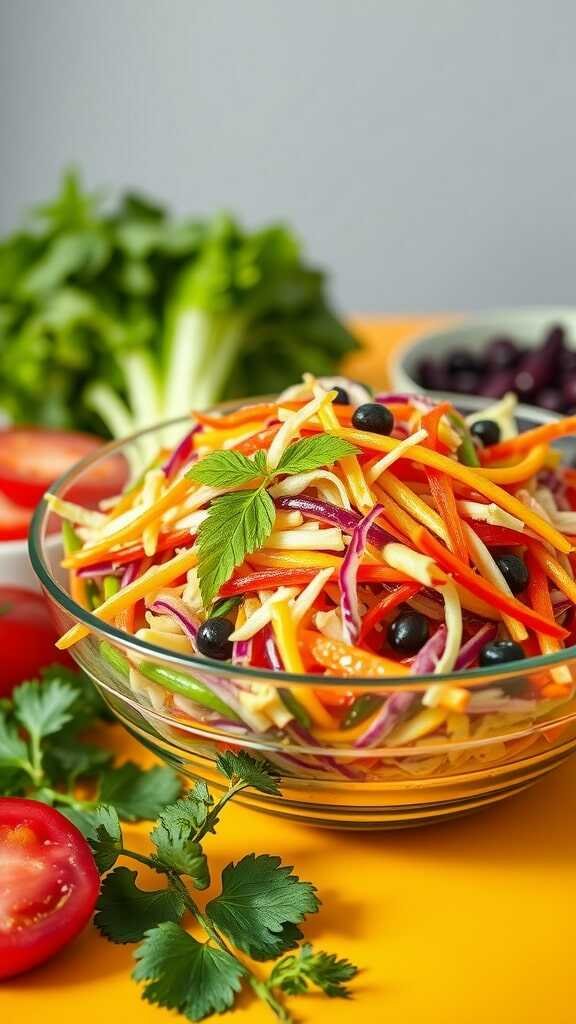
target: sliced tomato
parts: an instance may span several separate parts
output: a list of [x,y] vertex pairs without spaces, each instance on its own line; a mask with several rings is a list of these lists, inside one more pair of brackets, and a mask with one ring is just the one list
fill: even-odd
[[19,974],[49,959],[81,931],[92,915],[99,892],[99,875],[88,843],[76,827],[56,809],[28,799],[4,798],[0,800],[0,963],[0,977],[5,978]]
[[0,541],[18,540],[25,539],[27,535],[29,526],[32,516],[32,510],[18,505],[8,498],[0,490]]
[[[78,433],[30,428],[9,428],[0,431],[0,490],[12,501],[27,508],[34,508],[50,485],[82,458],[96,451],[103,443],[99,438]],[[122,490],[126,474],[123,460],[108,458],[85,473],[65,497],[86,505],[91,505],[103,498],[117,493]]]
[[25,680],[35,678],[41,669],[56,661],[66,665],[72,664],[67,655],[57,650],[54,646],[57,636],[46,601],[40,594],[16,586],[0,586],[0,684],[0,697],[7,697],[16,685]]

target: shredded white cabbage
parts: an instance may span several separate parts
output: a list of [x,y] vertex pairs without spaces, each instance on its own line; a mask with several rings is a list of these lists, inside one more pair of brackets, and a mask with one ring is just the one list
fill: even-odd
[[[498,589],[509,596],[513,596],[511,589],[487,547],[467,523],[462,523],[465,532],[470,552],[476,565],[484,576]],[[502,619],[514,641],[521,642],[527,639],[528,635],[527,631],[523,624],[516,619],[502,612]]]
[[50,509],[54,512],[61,518],[74,524],[84,526],[90,529],[99,530],[103,525],[107,523],[108,517],[97,511],[90,510],[71,502],[65,501],[52,494],[47,493],[45,497]]
[[499,424],[501,435],[503,441],[516,436],[518,432],[515,417],[515,412],[517,404],[517,398],[514,393],[510,392],[497,402],[480,410],[477,412],[466,416],[465,420],[468,426],[485,419],[493,420]]
[[299,623],[312,606],[317,598],[332,575],[333,571],[330,567],[325,569],[321,569],[299,595],[291,600],[290,604],[292,612],[292,616],[295,623]]
[[485,522],[491,525],[502,526],[520,532],[524,531],[525,525],[523,521],[502,509],[494,503],[486,503],[464,500],[457,500],[457,509],[463,515],[476,521]]
[[267,455],[267,467],[270,472],[275,470],[285,449],[307,421],[318,412],[320,408],[329,403],[328,393],[323,393],[321,397],[315,398],[293,414],[281,427],[271,442]]
[[141,628],[135,632],[136,638],[153,645],[166,648],[177,653],[188,654],[193,653],[192,645],[188,637],[184,633],[176,634],[149,628]]
[[273,531],[263,545],[265,549],[291,550],[317,550],[340,551],[344,549],[344,543],[341,530],[335,527],[323,529],[301,529],[289,531]]
[[440,574],[435,562],[430,557],[414,551],[401,543],[391,542],[384,546],[382,553],[385,562],[391,567],[405,574],[425,586],[435,586],[435,582]]
[[334,504],[350,510],[351,506],[345,486],[335,473],[324,470],[315,470],[307,473],[297,474],[288,477],[268,489],[273,498],[285,496],[296,496],[311,487],[315,487],[320,496]]
[[298,592],[298,588],[290,587],[280,587],[278,590],[268,597],[266,601],[237,629],[230,635],[230,641],[248,640],[271,621],[272,606],[276,602],[282,600],[288,600],[294,597]]
[[398,460],[404,456],[406,451],[425,440],[428,436],[428,432],[424,429],[420,429],[405,439],[392,451],[388,453],[378,460],[366,474],[366,479],[368,483],[374,483],[382,474],[386,470]]
[[462,609],[457,590],[453,581],[449,580],[441,585],[436,585],[435,589],[442,595],[445,605],[445,621],[447,633],[444,650],[434,669],[434,674],[442,674],[452,671],[462,643]]

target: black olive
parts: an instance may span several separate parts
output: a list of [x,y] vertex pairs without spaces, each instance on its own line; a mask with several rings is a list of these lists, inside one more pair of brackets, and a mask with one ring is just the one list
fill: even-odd
[[207,619],[198,629],[196,640],[196,644],[199,652],[209,658],[220,660],[227,660],[231,658],[233,645],[229,638],[234,629],[234,625],[227,618],[213,617]]
[[337,393],[336,397],[333,400],[333,404],[342,405],[346,405],[350,404],[350,399],[347,391],[343,388],[335,385],[331,390],[335,390]]
[[481,650],[479,658],[479,663],[481,667],[491,667],[515,661],[523,660],[525,656],[522,648],[518,643],[511,641],[501,641],[486,644]]
[[474,372],[477,368],[477,361],[473,354],[466,350],[454,350],[448,354],[446,364],[449,373],[454,374],[465,372]]
[[411,611],[399,614],[389,625],[387,635],[389,644],[393,649],[407,653],[412,653],[417,651],[422,647],[429,637],[429,624],[425,616],[417,612]]
[[498,443],[501,437],[501,432],[498,423],[492,420],[487,419],[476,421],[470,428],[470,433],[481,442],[484,448]]
[[384,405],[376,403],[366,403],[357,407],[352,416],[352,425],[357,429],[385,435],[390,435],[394,426],[394,418],[390,410]]
[[529,573],[526,565],[520,557],[514,554],[503,554],[493,557],[496,563],[511,590],[513,594],[520,594],[526,587],[529,580]]

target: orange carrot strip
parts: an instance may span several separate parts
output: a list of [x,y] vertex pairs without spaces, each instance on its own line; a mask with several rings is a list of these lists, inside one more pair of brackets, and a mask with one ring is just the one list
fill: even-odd
[[558,421],[548,423],[486,448],[482,452],[482,461],[486,464],[507,459],[523,452],[528,451],[539,445],[546,444],[563,436],[576,433],[576,416],[570,416]]
[[202,412],[194,411],[191,417],[203,425],[220,430],[226,430],[249,422],[255,419],[265,419],[277,415],[278,403],[259,403],[245,406],[239,409],[221,416],[215,416]]

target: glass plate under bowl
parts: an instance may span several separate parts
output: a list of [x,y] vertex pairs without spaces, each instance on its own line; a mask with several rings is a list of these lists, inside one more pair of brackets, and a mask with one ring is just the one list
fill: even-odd
[[[556,683],[561,665],[575,678],[576,648],[503,666],[439,676],[414,676],[391,680],[329,678],[329,688],[393,697],[411,694],[413,707],[419,708],[422,695],[431,683],[444,682],[473,690],[473,702],[484,708],[467,716],[452,713],[432,733],[417,735],[396,730],[377,747],[339,746],[325,738],[321,744],[301,729],[262,732],[227,724],[202,723],[190,715],[185,701],[134,672],[135,666],[144,661],[197,680],[231,701],[242,688],[262,693],[262,687],[292,689],[296,696],[301,686],[319,689],[326,680],[317,676],[294,676],[179,655],[143,642],[103,622],[72,599],[60,564],[61,551],[47,540],[51,514],[43,501],[36,511],[30,535],[30,556],[61,632],[80,622],[91,630],[70,652],[81,668],[89,675],[116,716],[143,744],[187,776],[206,778],[214,787],[222,784],[213,762],[225,748],[242,749],[271,761],[281,774],[281,797],[246,792],[242,797],[251,807],[319,826],[362,829],[404,827],[436,822],[486,806],[524,789],[567,758],[576,746],[576,701],[573,687],[553,699],[535,699],[545,685]],[[189,419],[184,418],[149,429],[122,442],[111,444],[81,461],[55,484],[51,491],[64,499],[86,475],[105,473],[108,465],[122,461],[127,478],[159,448],[178,440],[191,428]],[[541,421],[538,410],[519,424],[524,430]],[[134,667],[127,677],[126,661]]]

